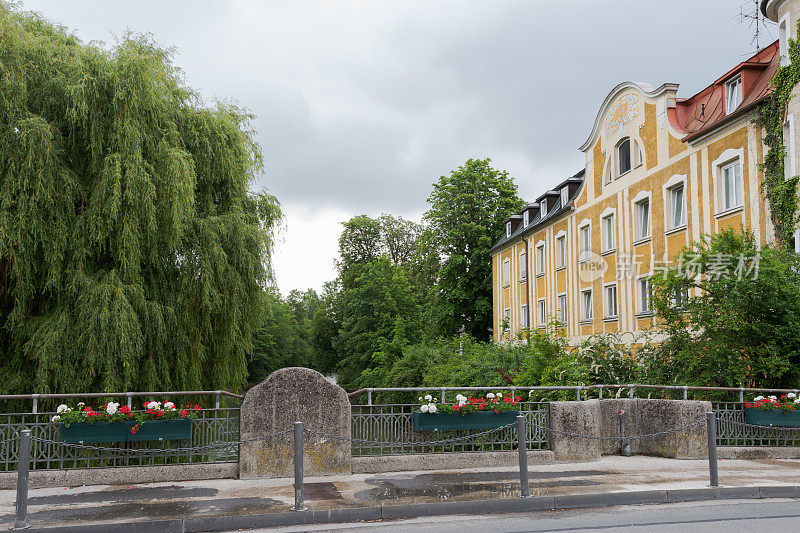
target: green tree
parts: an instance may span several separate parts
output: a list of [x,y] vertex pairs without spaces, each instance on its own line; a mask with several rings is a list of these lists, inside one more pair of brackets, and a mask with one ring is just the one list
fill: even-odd
[[386,354],[392,352],[397,356],[397,348],[420,340],[422,329],[420,306],[402,267],[392,264],[388,258],[382,257],[367,265],[349,287],[344,288],[341,294],[341,327],[332,345],[341,356],[336,369],[340,384],[346,388],[362,384],[361,376],[365,370],[383,367],[390,368],[392,361],[386,361]]
[[[653,301],[657,316],[663,324],[665,340],[643,355],[649,382],[726,386],[795,387],[800,376],[800,283],[798,256],[791,252],[768,245],[758,248],[753,235],[730,230],[705,238],[683,253],[680,264],[655,277]],[[690,289],[699,290],[698,294],[687,294]]]
[[239,388],[247,379],[246,358],[261,311],[261,295],[268,282],[273,231],[281,215],[276,198],[247,191],[262,168],[262,155],[250,128],[251,116],[231,103],[207,107],[171,61],[171,53],[144,36],[128,35],[112,48],[83,43],[67,30],[5,2],[0,3],[0,282],[0,368],[4,375],[0,392],[39,392]]
[[430,225],[431,231],[445,258],[439,271],[435,305],[435,318],[441,334],[454,335],[462,328],[471,336],[480,341],[489,339],[492,323],[492,266],[488,252],[496,239],[502,234],[504,221],[507,217],[524,206],[524,202],[518,197],[516,184],[507,172],[493,169],[488,158],[483,160],[471,159],[448,175],[440,177],[428,200],[430,207],[424,218]]
[[312,300],[316,293],[312,290],[305,293],[293,290],[285,302],[275,289],[270,289],[266,292],[264,317],[261,325],[255,332],[252,352],[248,357],[248,383],[253,384],[260,382],[275,370],[292,366],[309,366],[313,359],[309,336],[309,322],[304,301]]

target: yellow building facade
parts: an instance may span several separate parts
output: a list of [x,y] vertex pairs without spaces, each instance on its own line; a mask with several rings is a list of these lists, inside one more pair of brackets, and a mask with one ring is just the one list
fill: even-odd
[[754,229],[758,243],[772,239],[772,229],[761,188],[762,174],[759,167],[765,152],[762,128],[754,121],[755,107],[770,93],[770,81],[781,59],[777,42],[725,73],[702,92],[685,99],[679,97],[677,84],[665,84],[656,89],[629,81],[616,86],[603,101],[589,137],[580,149],[585,153],[585,168],[545,193],[506,221],[505,233],[492,249],[494,337],[497,342],[516,338],[523,331],[558,322],[572,343],[597,333],[644,331],[654,326],[649,294],[649,277],[660,267],[675,263],[681,249],[706,235],[728,228]]

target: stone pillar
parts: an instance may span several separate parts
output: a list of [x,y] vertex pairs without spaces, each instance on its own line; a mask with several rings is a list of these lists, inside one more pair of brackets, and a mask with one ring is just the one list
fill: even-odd
[[[327,433],[349,439],[351,435],[351,409],[347,393],[341,388],[327,381],[321,373],[306,368],[285,368],[274,372],[261,383],[248,390],[241,407],[240,422],[240,437],[242,441],[293,428],[294,421],[301,421],[305,430]],[[239,466],[239,478],[276,477],[291,477],[293,473],[293,437],[291,432],[280,437],[243,444],[240,449]],[[309,476],[329,475],[351,473],[351,447],[350,442],[306,434],[304,441],[304,475]]]
[[577,462],[597,460],[601,454],[600,440],[566,436],[559,432],[596,436],[600,434],[600,400],[589,400],[587,401],[576,401],[554,402],[550,403],[549,416],[549,428],[554,431],[550,433],[550,447],[554,454],[554,460],[564,462]]
[[[617,455],[620,451],[620,411],[625,410],[629,415],[626,424],[626,435],[633,436],[652,434],[686,425],[699,420],[705,420],[705,413],[712,409],[711,402],[655,399],[620,399],[556,402],[550,403],[550,428],[554,430],[550,436],[550,445],[556,461],[570,462],[595,460],[601,455]],[[706,458],[708,451],[707,429],[704,422],[684,430],[650,438],[628,440],[633,454],[683,459]],[[613,437],[603,440],[563,435],[558,432],[599,437]]]
[[[713,410],[711,402],[699,401],[667,400],[655,399],[637,399],[635,406],[638,424],[636,428],[637,434],[650,434],[684,426],[698,420],[705,420],[706,412]],[[708,458],[708,447],[707,428],[705,422],[681,431],[658,437],[643,439],[639,440],[637,454],[682,459]]]

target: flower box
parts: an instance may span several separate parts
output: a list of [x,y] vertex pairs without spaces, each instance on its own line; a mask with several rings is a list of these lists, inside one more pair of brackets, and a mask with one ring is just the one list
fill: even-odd
[[505,426],[515,422],[520,411],[512,410],[498,413],[491,411],[470,413],[464,415],[457,413],[429,413],[413,412],[413,418],[414,429],[418,431],[482,429],[493,429]]
[[192,424],[190,419],[176,420],[149,421],[139,426],[135,433],[130,430],[136,426],[136,422],[116,422],[112,423],[98,422],[93,424],[83,423],[72,423],[69,427],[60,423],[60,434],[62,442],[69,443],[92,443],[148,441],[189,439],[191,435]]
[[181,419],[179,420],[165,420],[149,421],[139,426],[135,433],[131,433],[131,429],[137,424],[129,422],[127,424],[127,442],[144,441],[191,439],[192,421],[188,419]]
[[62,442],[69,443],[87,443],[110,442],[126,442],[130,427],[127,422],[116,422],[112,423],[104,422],[97,422],[93,424],[83,423],[71,423],[68,428],[64,423],[60,424],[60,437]]
[[747,424],[766,426],[800,426],[800,410],[788,412],[776,409],[769,410],[751,407],[745,408],[745,419]]

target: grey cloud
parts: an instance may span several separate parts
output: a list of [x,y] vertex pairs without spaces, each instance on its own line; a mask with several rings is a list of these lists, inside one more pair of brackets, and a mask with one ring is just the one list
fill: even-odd
[[598,108],[608,90],[621,81],[680,82],[684,97],[705,86],[752,51],[750,30],[733,17],[742,0],[695,1],[630,0],[618,2],[505,1],[283,2],[160,2],[155,0],[126,3],[28,0],[25,5],[78,30],[81,38],[111,40],[108,32],[151,31],[159,42],[178,47],[176,60],[185,70],[189,82],[210,98],[232,96],[253,111],[268,167],[259,185],[267,187],[285,203],[337,208],[355,212],[422,212],[433,181],[470,157],[492,157],[497,167],[509,170],[529,199],[577,170],[584,162],[577,148],[588,134]]

